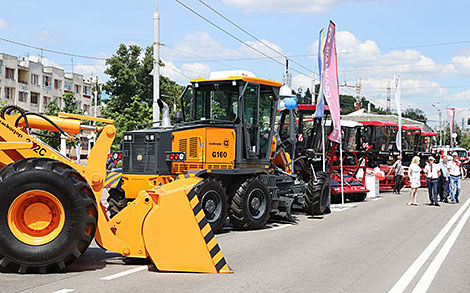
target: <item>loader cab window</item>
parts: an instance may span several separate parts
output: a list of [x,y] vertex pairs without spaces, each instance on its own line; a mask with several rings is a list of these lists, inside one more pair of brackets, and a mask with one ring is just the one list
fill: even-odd
[[195,83],[195,100],[194,104],[195,108],[193,111],[195,121],[206,120],[217,122],[236,122],[238,118],[238,98],[239,94],[238,87],[235,82],[235,86],[232,82],[221,82],[219,83]]
[[260,158],[266,158],[269,150],[270,144],[269,140],[272,127],[273,120],[272,118],[274,109],[275,101],[275,97],[272,87],[262,86],[260,88],[260,107],[259,111],[260,115],[259,117],[260,133]]
[[182,112],[183,113],[184,121],[191,121],[191,115],[192,103],[193,91],[192,86],[187,86],[182,95],[180,99]]
[[259,115],[258,100],[259,86],[252,84],[248,84],[244,92],[243,99],[244,97],[243,104],[245,140],[245,145],[248,158],[255,158],[259,153],[259,134],[258,113]]

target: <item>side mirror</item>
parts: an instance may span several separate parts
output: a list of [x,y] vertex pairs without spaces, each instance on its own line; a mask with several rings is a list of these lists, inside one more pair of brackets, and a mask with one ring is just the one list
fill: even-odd
[[175,123],[180,123],[184,121],[183,113],[179,111],[177,112],[176,112],[173,119]]

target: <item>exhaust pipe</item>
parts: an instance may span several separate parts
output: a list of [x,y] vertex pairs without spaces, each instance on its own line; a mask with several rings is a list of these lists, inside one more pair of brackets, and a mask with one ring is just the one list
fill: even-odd
[[162,100],[158,98],[157,103],[162,112],[162,127],[171,127],[170,114],[169,106]]

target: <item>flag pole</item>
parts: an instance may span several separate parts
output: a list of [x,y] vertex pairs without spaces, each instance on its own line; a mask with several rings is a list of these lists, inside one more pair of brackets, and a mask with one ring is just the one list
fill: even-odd
[[321,119],[321,124],[322,142],[322,162],[323,172],[326,172],[326,159],[325,148],[326,150],[325,141],[325,128],[324,126],[325,122],[323,116]]
[[340,147],[340,163],[341,181],[341,197],[342,201],[341,208],[345,207],[344,206],[344,189],[343,166],[343,153],[342,144],[342,140],[341,138]]

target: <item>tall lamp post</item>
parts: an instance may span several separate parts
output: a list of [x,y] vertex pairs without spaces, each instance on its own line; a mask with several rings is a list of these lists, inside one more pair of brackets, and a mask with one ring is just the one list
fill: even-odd
[[154,67],[153,82],[154,82],[153,89],[153,121],[160,121],[160,110],[157,101],[160,95],[160,68],[159,64],[160,56],[160,43],[159,36],[160,20],[160,16],[158,10],[158,0],[156,0],[156,10],[153,17],[154,31],[153,55],[153,63]]
[[[442,146],[442,123],[441,125],[442,110],[437,108],[437,107],[434,103],[430,104],[438,111],[439,117],[439,146]],[[439,104],[439,102],[435,103],[438,104]]]

